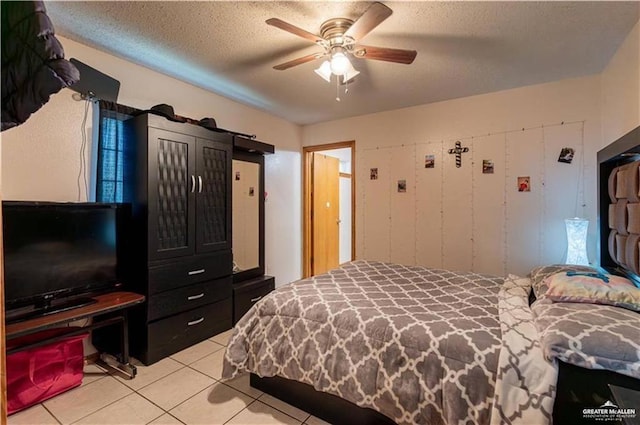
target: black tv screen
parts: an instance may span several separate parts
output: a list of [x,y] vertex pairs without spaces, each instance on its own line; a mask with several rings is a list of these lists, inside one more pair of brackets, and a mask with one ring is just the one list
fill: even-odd
[[118,210],[123,208],[123,204],[30,202],[6,201],[2,203],[3,211],[4,264],[5,270],[5,308],[9,310],[31,305],[45,308],[54,301],[63,298],[115,286],[118,282]]

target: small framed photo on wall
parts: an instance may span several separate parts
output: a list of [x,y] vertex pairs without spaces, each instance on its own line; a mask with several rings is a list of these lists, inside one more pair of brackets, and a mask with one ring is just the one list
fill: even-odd
[[377,180],[378,178],[378,168],[371,168],[370,171],[370,180]]
[[518,191],[521,192],[530,192],[531,188],[530,184],[531,184],[529,176],[525,176],[521,177],[517,178]]
[[483,160],[482,169],[482,173],[485,174],[493,174],[494,172],[494,164],[492,160]]
[[407,190],[406,180],[398,180],[397,187],[397,191],[400,193],[405,193]]
[[434,168],[435,166],[435,156],[433,155],[425,155],[425,163],[424,167],[427,168]]
[[566,147],[561,150],[558,160],[558,162],[567,163],[571,163],[573,159],[575,152],[576,151],[572,148]]

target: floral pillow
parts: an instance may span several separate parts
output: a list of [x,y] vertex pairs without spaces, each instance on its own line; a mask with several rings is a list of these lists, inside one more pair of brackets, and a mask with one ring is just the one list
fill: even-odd
[[556,302],[573,302],[612,305],[640,312],[640,290],[629,280],[623,277],[598,272],[580,271],[568,271],[554,274],[546,278],[544,282],[548,289],[544,296]]
[[540,266],[532,269],[529,275],[532,282],[533,294],[536,299],[542,297],[547,292],[548,288],[546,284],[547,278],[557,273],[570,271],[579,272],[597,272],[597,270],[591,267],[586,266],[559,264]]

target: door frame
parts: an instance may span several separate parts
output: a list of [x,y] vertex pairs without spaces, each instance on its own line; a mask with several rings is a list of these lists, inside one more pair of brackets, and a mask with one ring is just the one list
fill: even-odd
[[311,200],[311,161],[312,153],[336,149],[351,148],[351,260],[353,261],[356,255],[355,244],[355,220],[356,214],[355,191],[356,190],[355,179],[356,166],[355,162],[355,140],[309,146],[303,147],[303,234],[303,277],[310,277],[312,274],[311,262],[312,248],[312,230],[311,209],[312,205]]

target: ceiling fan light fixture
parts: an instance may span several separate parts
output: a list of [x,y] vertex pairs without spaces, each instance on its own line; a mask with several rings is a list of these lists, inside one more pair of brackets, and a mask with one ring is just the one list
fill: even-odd
[[338,75],[342,75],[346,73],[352,65],[347,57],[344,52],[342,48],[336,48],[331,57],[330,65],[332,73]]
[[355,20],[344,18],[331,18],[321,24],[319,36],[275,17],[266,20],[267,24],[312,42],[323,49],[323,52],[313,53],[272,67],[281,71],[322,58],[328,58],[314,72],[330,84],[332,74],[336,75],[336,86],[338,94],[336,100],[340,100],[339,94],[341,85],[345,85],[345,94],[348,90],[348,83],[361,73],[351,65],[350,56],[359,59],[375,60],[405,64],[411,64],[418,53],[414,50],[409,50],[371,46],[365,46],[358,43],[362,39],[391,15],[392,11],[389,7],[379,2],[374,2]]
[[318,68],[314,70],[314,72],[326,81],[329,82],[331,81],[331,74],[332,76],[331,66],[330,62],[326,59]]
[[351,63],[349,63],[349,67],[347,70],[343,75],[343,83],[346,83],[354,78],[361,73],[353,67]]

